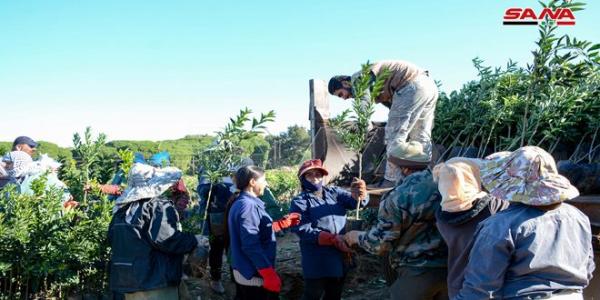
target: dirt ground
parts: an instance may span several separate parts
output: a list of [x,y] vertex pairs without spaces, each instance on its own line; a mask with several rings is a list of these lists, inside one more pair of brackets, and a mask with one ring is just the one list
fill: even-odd
[[[381,264],[377,256],[366,254],[356,254],[357,266],[350,272],[346,281],[343,299],[352,300],[367,299],[376,300],[382,300],[389,299],[389,297],[381,269]],[[283,281],[281,299],[290,299],[288,300],[300,299],[303,287],[302,273],[300,252],[297,236],[288,232],[284,237],[279,237],[277,241],[277,264],[276,269]],[[223,295],[213,293],[209,286],[208,273],[204,273],[201,278],[191,277],[185,281],[191,299],[196,300],[217,300],[234,299],[235,291],[235,285],[231,282],[228,270],[228,266],[224,262],[223,273],[223,283],[227,292]]]

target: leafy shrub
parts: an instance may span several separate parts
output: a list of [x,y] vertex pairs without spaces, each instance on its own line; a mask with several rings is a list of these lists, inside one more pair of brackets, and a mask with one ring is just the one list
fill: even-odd
[[[598,148],[598,133],[600,129],[600,76],[599,72],[600,60],[600,44],[594,44],[565,35],[558,37],[555,33],[557,26],[552,22],[543,22],[539,27],[540,36],[533,54],[533,62],[525,68],[517,66],[515,62],[509,61],[505,69],[484,66],[482,60],[477,58],[472,61],[479,74],[479,79],[465,84],[462,89],[449,95],[441,94],[437,107],[433,135],[434,141],[447,147],[458,146],[480,148],[476,156],[480,157],[491,151],[512,150],[525,145],[537,145],[553,153],[561,147],[572,153],[584,143],[589,144],[587,148],[591,151]],[[565,6],[577,11],[583,9],[583,3],[564,1],[550,1],[546,6],[554,8]]]
[[0,295],[8,299],[37,297],[46,298],[53,296],[60,297],[73,293],[91,292],[98,293],[106,289],[106,270],[109,249],[106,240],[106,234],[112,211],[111,204],[105,199],[96,202],[84,203],[78,208],[65,210],[62,206],[62,191],[54,189],[45,190],[45,177],[34,180],[32,186],[34,196],[18,194],[14,186],[8,185],[0,195],[0,283]]
[[75,209],[63,210],[62,203],[62,191],[51,189],[45,190],[45,175],[33,181],[32,188],[34,195],[30,196],[18,194],[13,186],[3,189],[0,200],[0,291],[9,298],[56,297],[60,298],[72,293],[100,293],[106,290],[107,278],[107,264],[110,250],[107,240],[107,229],[112,216],[112,204],[98,190],[84,191],[84,186],[106,180],[114,172],[116,155],[111,154],[105,147],[105,136],[101,134],[94,140],[91,128],[87,127],[82,138],[78,133],[74,135],[73,157],[63,157],[63,165],[59,171],[59,176],[68,186],[71,194],[80,205]]
[[270,189],[273,193],[275,197],[281,205],[283,211],[287,212],[289,209],[289,205],[292,198],[299,192],[300,188],[296,170],[289,168],[282,168],[278,169],[266,170],[266,178]]

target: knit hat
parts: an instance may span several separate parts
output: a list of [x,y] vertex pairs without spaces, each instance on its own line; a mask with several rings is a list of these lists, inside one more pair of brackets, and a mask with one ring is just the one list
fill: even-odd
[[502,156],[489,160],[484,160],[481,166],[482,185],[495,197],[514,202],[519,202],[534,206],[545,206],[572,199],[580,195],[578,191],[564,176],[558,174],[554,158],[547,152],[539,147],[527,146],[518,149],[507,156]]
[[478,163],[474,160],[463,158],[453,158],[444,163],[436,165],[433,170],[433,179],[438,182],[438,189],[442,197],[441,206],[443,211],[452,212],[456,212],[465,211],[471,208],[474,201],[483,197],[488,194],[482,190],[479,167]]

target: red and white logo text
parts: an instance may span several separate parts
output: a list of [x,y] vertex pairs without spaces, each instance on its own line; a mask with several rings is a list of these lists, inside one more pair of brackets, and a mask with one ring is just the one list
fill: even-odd
[[536,11],[531,8],[507,8],[504,14],[503,21],[503,25],[536,25],[541,24],[544,22],[549,22],[558,26],[569,25],[575,25],[575,17],[570,8],[558,8],[554,9],[548,8],[544,8],[540,11]]

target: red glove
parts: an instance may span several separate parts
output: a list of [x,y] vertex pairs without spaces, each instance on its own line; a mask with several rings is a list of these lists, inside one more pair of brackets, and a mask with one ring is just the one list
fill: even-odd
[[272,292],[279,293],[281,289],[281,281],[275,270],[271,267],[268,268],[260,269],[258,271],[260,275],[263,279],[263,287],[267,290]]
[[284,229],[300,224],[301,216],[299,213],[291,213],[278,220],[272,222],[272,228],[274,232],[278,232]]
[[100,189],[103,194],[112,195],[120,195],[121,193],[120,187],[117,185],[112,185],[106,184],[108,185],[102,185],[101,184]]
[[352,251],[348,246],[340,235],[333,234],[325,231],[321,231],[319,234],[318,239],[318,244],[324,246],[333,246],[339,250],[343,252],[350,252]]
[[80,204],[76,201],[72,200],[67,200],[63,205],[64,208],[68,210],[75,208]]

